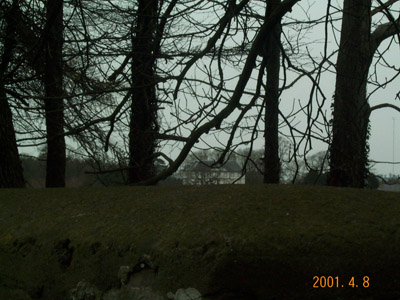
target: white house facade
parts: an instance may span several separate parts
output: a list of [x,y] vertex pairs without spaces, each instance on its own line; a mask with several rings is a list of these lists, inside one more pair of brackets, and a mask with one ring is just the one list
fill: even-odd
[[236,161],[228,161],[223,165],[219,165],[213,166],[213,161],[200,161],[191,166],[186,168],[182,173],[183,185],[196,185],[219,184],[245,184],[245,175],[242,175],[242,170]]

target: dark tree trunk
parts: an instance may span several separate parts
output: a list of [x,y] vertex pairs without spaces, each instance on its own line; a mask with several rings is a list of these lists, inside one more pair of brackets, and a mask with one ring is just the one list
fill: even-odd
[[[267,78],[265,96],[265,141],[264,164],[264,183],[279,183],[280,173],[280,160],[279,156],[278,129],[279,99],[279,83],[280,61],[280,44],[281,26],[279,22],[268,36],[266,43],[265,53]],[[280,0],[268,1],[266,16],[268,18],[274,8],[280,4]]]
[[12,52],[15,45],[15,26],[12,16],[18,2],[14,1],[13,5],[9,12],[7,12],[6,20],[5,37],[3,44],[4,46],[2,51],[0,67],[0,188],[17,188],[24,187],[25,185],[21,163],[16,142],[15,132],[12,119],[12,113],[7,98],[4,85],[7,69],[12,57]]
[[156,140],[156,135],[158,131],[157,114],[157,100],[155,86],[154,66],[155,64],[155,51],[157,51],[157,47],[155,38],[157,27],[158,0],[138,0],[137,22],[132,39],[132,63],[131,67],[132,77],[132,93],[131,114],[129,140],[129,150],[130,154],[128,174],[128,183],[134,183],[151,178],[154,174],[155,170],[154,163],[154,153],[157,145]]
[[44,30],[45,68],[44,76],[45,96],[45,107],[47,135],[47,152],[46,181],[46,187],[65,187],[65,181],[66,149],[64,134],[64,112],[63,93],[62,56],[63,34],[63,0],[48,0],[47,4],[46,23]]
[[0,156],[0,188],[20,188],[25,186],[23,175],[23,172],[16,142],[15,133],[12,121],[12,114],[2,85],[0,88]]
[[337,63],[337,73],[334,103],[332,138],[332,143],[330,147],[330,172],[328,178],[328,184],[334,186],[363,187],[368,172],[367,163],[368,151],[367,147],[369,115],[370,111],[366,96],[366,87],[369,67],[372,59],[371,38],[370,32],[371,28],[371,18],[370,14],[371,0],[345,0],[344,4],[340,46]]

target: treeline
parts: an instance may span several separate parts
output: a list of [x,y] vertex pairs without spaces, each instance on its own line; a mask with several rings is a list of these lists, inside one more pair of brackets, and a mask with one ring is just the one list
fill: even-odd
[[[67,156],[66,161],[65,184],[66,187],[99,186],[112,186],[125,185],[128,179],[127,178],[128,174],[125,166],[116,165],[111,162],[103,165],[108,171],[104,172],[97,170],[95,161],[85,160],[78,157],[71,157]],[[31,157],[26,155],[22,155],[21,160],[26,187],[31,188],[43,188],[46,184],[46,161],[42,158]],[[178,185],[182,184],[182,179],[172,176],[164,180],[159,182],[160,185]],[[165,168],[165,165],[161,164],[156,164],[156,168]],[[109,171],[111,170],[118,170],[116,171]]]
[[[93,163],[77,158],[71,158],[67,157],[66,163],[65,182],[66,187],[95,186],[104,186],[121,185],[125,183],[127,175],[122,172],[112,172],[105,174],[89,174],[86,172],[94,172]],[[46,186],[46,161],[31,157],[22,156],[21,159],[24,179],[26,180],[26,187],[33,188],[42,188]]]
[[[93,166],[94,162],[83,160],[79,158],[67,157],[65,182],[67,187],[98,186],[112,186],[125,185],[127,180],[127,174],[126,170],[114,171],[115,172],[98,173]],[[22,156],[21,159],[26,187],[33,188],[41,188],[45,187],[46,163],[44,160],[26,156]],[[327,173],[318,171],[317,169],[313,169],[300,174],[295,182],[296,184],[319,185],[326,185],[327,177]],[[258,169],[249,165],[245,174],[245,184],[262,184],[264,176]],[[183,185],[182,172],[178,172],[157,184],[162,185]],[[367,180],[366,187],[373,189],[378,189],[381,180],[373,174],[370,174]],[[111,164],[107,166],[109,170],[116,170],[119,166]],[[289,178],[290,174],[281,174],[281,182],[285,182],[285,178]],[[160,171],[166,167],[163,163],[157,165]],[[385,178],[385,181],[390,183],[396,178]],[[242,164],[243,160],[237,158],[238,163]],[[190,158],[186,163],[191,164]],[[197,153],[197,155],[204,158],[201,154]],[[285,172],[290,172],[288,168]]]

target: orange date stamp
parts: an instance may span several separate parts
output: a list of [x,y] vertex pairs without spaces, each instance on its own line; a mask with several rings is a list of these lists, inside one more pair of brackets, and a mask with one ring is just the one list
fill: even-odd
[[315,276],[313,277],[314,285],[313,283],[313,288],[345,288],[347,287],[352,288],[369,288],[370,286],[370,280],[369,276],[364,276],[361,278],[355,278],[354,276],[349,279],[342,279],[338,277],[340,276]]

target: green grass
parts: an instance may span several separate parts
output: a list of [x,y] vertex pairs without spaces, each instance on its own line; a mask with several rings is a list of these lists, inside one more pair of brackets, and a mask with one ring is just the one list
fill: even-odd
[[[121,187],[105,188],[0,190],[0,290],[3,283],[3,290],[25,290],[32,298],[66,297],[66,291],[76,285],[79,280],[86,279],[105,289],[118,285],[117,273],[120,265],[134,265],[144,253],[149,254],[158,268],[156,288],[164,292],[188,286],[196,287],[202,292],[216,295],[229,290],[249,291],[260,299],[303,297],[312,298],[359,298],[400,297],[400,194],[376,191],[338,188],[283,185],[255,185],[248,186],[223,186],[141,187]],[[313,277],[318,275],[338,276],[345,286],[353,275],[358,280],[368,274],[371,286],[366,288],[313,289]],[[74,247],[72,262],[63,267],[63,257],[57,245],[66,238],[71,241],[68,247]]]

